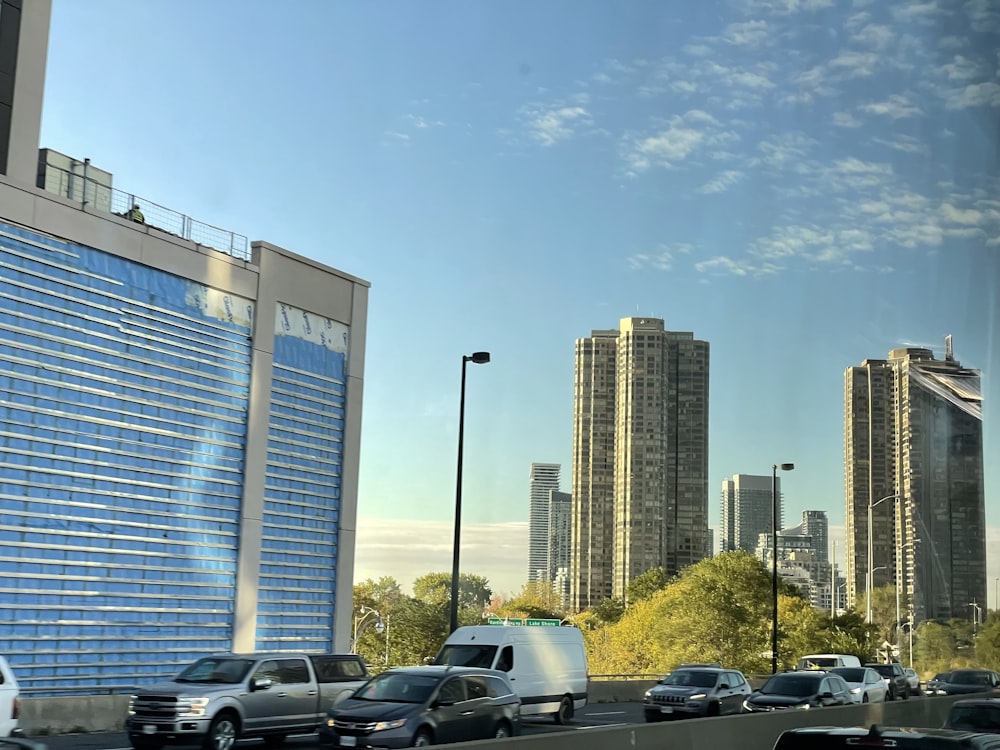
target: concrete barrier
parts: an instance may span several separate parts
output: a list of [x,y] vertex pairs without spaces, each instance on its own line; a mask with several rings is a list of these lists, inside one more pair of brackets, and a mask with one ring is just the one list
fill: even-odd
[[[589,729],[585,732],[553,732],[507,740],[517,742],[526,750],[533,745],[546,750],[599,750],[608,747],[629,747],[635,750],[670,748],[674,750],[697,750],[731,745],[734,738],[739,738],[740,750],[770,750],[782,731],[792,727],[829,725],[846,726],[869,726],[873,724],[918,727],[942,727],[952,702],[961,698],[974,696],[947,696],[931,698],[914,698],[906,701],[809,710],[794,710],[716,718],[680,720],[660,723]],[[22,699],[20,722],[22,728],[28,736],[85,732],[123,731],[127,709],[128,695],[98,695]],[[652,681],[598,682],[589,685],[591,703],[608,703],[640,700]],[[466,743],[463,747],[494,742],[484,743]]]

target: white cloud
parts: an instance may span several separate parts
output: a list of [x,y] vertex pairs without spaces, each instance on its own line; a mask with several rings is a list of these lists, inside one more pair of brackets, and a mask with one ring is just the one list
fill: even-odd
[[699,272],[706,273],[729,274],[739,276],[746,276],[752,272],[753,268],[750,264],[745,261],[738,261],[725,256],[719,256],[714,258],[696,263],[694,268]]
[[441,127],[445,123],[439,120],[430,121],[419,115],[409,114],[404,117],[410,124],[419,129],[425,129],[433,127]]
[[676,167],[704,146],[717,146],[734,140],[737,136],[732,131],[724,131],[716,119],[702,110],[693,110],[681,115],[671,117],[667,122],[667,126],[654,134],[644,137],[631,137],[625,140],[624,155],[630,177],[656,166],[667,168]]
[[928,144],[912,136],[902,135],[897,135],[890,139],[874,138],[872,142],[880,144],[901,152],[927,154],[931,152]]
[[969,59],[961,55],[955,55],[952,61],[941,66],[940,70],[946,75],[949,80],[956,81],[966,81],[983,75],[983,66],[979,63]]
[[630,256],[627,261],[629,269],[634,270],[651,269],[661,271],[669,271],[673,269],[674,260],[677,254],[690,254],[693,246],[684,243],[671,246],[660,244],[656,253],[640,253]]
[[861,126],[862,122],[858,118],[851,114],[846,112],[838,112],[833,114],[833,124],[838,127],[847,128],[856,128]]
[[697,192],[704,194],[712,194],[724,192],[744,178],[744,173],[736,170],[725,170],[716,177],[697,189]]
[[397,131],[386,131],[385,134],[388,137],[392,139],[404,142],[408,142],[410,139],[410,135],[408,134]]
[[563,106],[557,105],[552,107],[532,106],[527,108],[524,113],[527,121],[527,126],[530,137],[544,146],[548,147],[571,137],[578,126],[592,124],[592,119],[588,111],[583,106]]
[[868,24],[852,35],[851,40],[856,43],[879,49],[886,47],[893,40],[894,35],[889,26],[877,24]]
[[831,68],[842,70],[845,78],[853,78],[869,77],[874,74],[879,62],[879,57],[876,53],[853,50],[844,50],[828,63]]
[[[376,580],[383,576],[393,576],[405,591],[412,592],[412,583],[419,576],[432,572],[450,571],[452,566],[453,524],[449,521],[364,519],[358,521],[354,579],[356,583],[371,578]],[[467,573],[484,576],[495,593],[519,593],[525,581],[528,546],[528,522],[490,524],[463,523],[461,545],[461,570]]]
[[786,133],[769,137],[758,144],[757,150],[761,156],[751,159],[751,165],[763,164],[774,169],[783,169],[789,166],[800,165],[806,158],[816,141],[800,133]]
[[948,222],[966,225],[979,225],[985,218],[983,213],[974,209],[963,209],[957,208],[951,204],[946,202],[941,205],[941,215]]
[[867,104],[860,107],[862,111],[872,114],[887,116],[893,119],[898,119],[907,118],[922,114],[921,110],[915,105],[911,103],[907,97],[893,93],[886,101]]
[[893,4],[891,8],[891,14],[896,21],[902,24],[911,24],[915,23],[926,25],[932,24],[936,21],[936,17],[941,13],[941,9],[935,0],[929,0],[925,2],[913,2]]
[[790,15],[800,12],[813,12],[833,6],[833,0],[747,0],[746,9],[748,13],[772,13],[776,15]]
[[768,39],[770,32],[767,22],[760,19],[743,23],[732,23],[723,30],[723,39],[730,44],[738,46],[756,47]]
[[948,91],[945,95],[946,105],[949,109],[961,109],[984,106],[1000,107],[1000,84],[993,82],[984,82],[969,85]]

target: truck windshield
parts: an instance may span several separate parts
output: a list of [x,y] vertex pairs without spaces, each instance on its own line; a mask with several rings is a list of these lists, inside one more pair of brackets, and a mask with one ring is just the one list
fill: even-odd
[[236,684],[242,682],[245,678],[253,662],[248,659],[231,659],[211,657],[201,659],[184,669],[174,680],[178,682],[213,683]]
[[457,645],[453,644],[444,646],[434,662],[435,664],[491,668],[498,647],[483,645]]

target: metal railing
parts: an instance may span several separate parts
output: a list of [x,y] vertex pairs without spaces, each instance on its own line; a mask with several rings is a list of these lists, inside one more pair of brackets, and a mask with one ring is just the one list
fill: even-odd
[[[79,203],[81,207],[110,213],[124,219],[133,221],[222,252],[243,260],[250,260],[250,249],[247,237],[197,220],[149,200],[104,184],[88,176],[46,164],[44,168],[44,184],[38,186],[49,192]],[[141,221],[132,213],[136,205],[141,213]]]

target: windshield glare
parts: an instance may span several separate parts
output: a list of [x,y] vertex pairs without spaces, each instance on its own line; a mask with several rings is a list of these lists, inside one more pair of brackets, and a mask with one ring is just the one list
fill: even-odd
[[430,696],[439,681],[436,677],[419,675],[394,673],[383,673],[373,678],[353,695],[354,698],[363,700],[396,702],[417,704],[425,702]]
[[677,670],[661,680],[661,684],[675,686],[708,687],[715,687],[718,677],[718,673],[705,671],[683,670]]
[[820,681],[815,679],[799,675],[779,675],[770,679],[760,690],[761,694],[778,695],[784,695],[796,697],[805,697],[813,695],[817,692]]
[[253,662],[247,659],[229,659],[212,657],[201,659],[186,668],[175,678],[177,681],[207,683],[237,684],[244,680]]
[[861,668],[838,668],[830,671],[841,676],[845,680],[849,682],[863,682],[865,670]]
[[484,668],[491,668],[497,650],[497,646],[471,645],[445,645],[433,663],[444,665],[477,667]]

